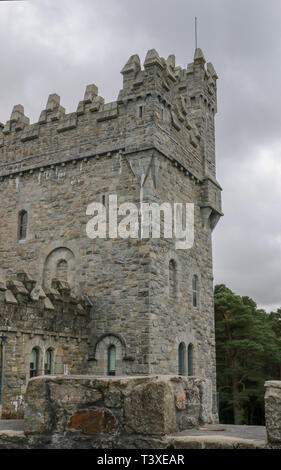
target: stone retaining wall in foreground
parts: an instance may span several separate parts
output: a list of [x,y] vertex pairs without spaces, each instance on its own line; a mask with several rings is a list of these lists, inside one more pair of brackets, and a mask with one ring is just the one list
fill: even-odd
[[30,380],[26,395],[26,403],[24,429],[25,435],[34,440],[34,445],[46,444],[61,448],[89,447],[100,448],[125,448],[160,447],[163,436],[189,428],[212,422],[212,407],[211,386],[207,379],[195,377],[171,376],[158,376],[115,377],[75,376],[52,376],[38,377]]

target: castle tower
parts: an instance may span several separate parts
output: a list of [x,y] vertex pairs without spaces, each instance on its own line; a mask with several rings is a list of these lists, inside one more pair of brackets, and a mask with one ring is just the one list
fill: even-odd
[[[206,65],[202,51],[197,49],[192,63],[185,68],[176,66],[173,54],[165,60],[153,49],[146,54],[143,69],[138,55],[132,56],[122,70],[123,86],[115,102],[105,104],[95,85],[89,85],[75,113],[66,114],[57,94],[51,94],[37,124],[30,124],[21,105],[15,107],[9,121],[0,127],[0,150],[1,248],[0,257],[2,273],[9,280],[16,272],[28,271],[41,290],[54,296],[52,279],[58,279],[72,289],[73,295],[85,295],[91,307],[90,321],[80,334],[87,338],[88,351],[83,371],[100,375],[165,374],[179,374],[204,376],[211,379],[215,394],[215,339],[213,301],[212,232],[221,215],[221,188],[216,180],[215,163],[215,129],[214,120],[217,109],[216,88],[217,73],[211,63]],[[90,238],[87,230],[92,214],[88,206],[99,201],[108,209],[112,195],[117,196],[117,209],[124,203],[135,204],[141,214],[141,204],[194,204],[194,243],[187,249],[177,249],[175,237],[145,238],[141,232],[137,238]],[[44,313],[37,317],[36,329],[44,330]],[[76,363],[68,363],[70,373],[80,373]],[[47,328],[60,332],[57,322]],[[117,222],[123,219],[119,213]]]

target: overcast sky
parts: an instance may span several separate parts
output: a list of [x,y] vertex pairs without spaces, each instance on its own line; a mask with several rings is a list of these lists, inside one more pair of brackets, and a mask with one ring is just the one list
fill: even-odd
[[58,93],[67,112],[75,111],[87,84],[94,83],[99,87],[99,92],[108,102],[115,99],[121,86],[120,71],[130,55],[138,53],[143,60],[148,49],[155,48],[163,58],[174,52],[178,65],[184,66],[194,58],[194,17],[198,16],[199,44],[207,60],[213,62],[220,78],[218,82],[218,113],[216,122],[217,176],[223,188],[223,208],[225,215],[214,231],[214,271],[216,283],[224,283],[238,294],[251,296],[262,307],[269,310],[281,305],[281,69],[281,0],[41,0],[25,1],[0,1],[0,55],[1,59],[0,92],[0,122],[7,122],[14,104],[23,104],[32,123],[37,121],[50,93]]

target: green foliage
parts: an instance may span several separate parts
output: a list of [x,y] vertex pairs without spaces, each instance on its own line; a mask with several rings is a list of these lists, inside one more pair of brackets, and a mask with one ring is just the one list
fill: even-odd
[[215,287],[214,299],[215,309],[216,337],[217,371],[217,380],[219,396],[219,404],[220,421],[224,423],[247,424],[264,424],[264,382],[271,379],[280,380],[281,362],[281,309],[268,315],[264,310],[258,309],[256,304],[250,297],[241,297],[222,284]]

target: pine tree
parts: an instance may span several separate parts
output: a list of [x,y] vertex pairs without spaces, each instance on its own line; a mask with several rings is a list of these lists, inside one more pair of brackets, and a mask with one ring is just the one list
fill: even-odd
[[215,311],[218,389],[220,398],[220,413],[222,422],[234,422],[234,424],[253,424],[258,420],[263,421],[263,414],[264,382],[273,377],[276,372],[276,366],[280,360],[276,336],[271,318],[265,311],[257,309],[255,302],[248,297],[241,297],[235,294],[224,285],[217,285],[215,289]]

